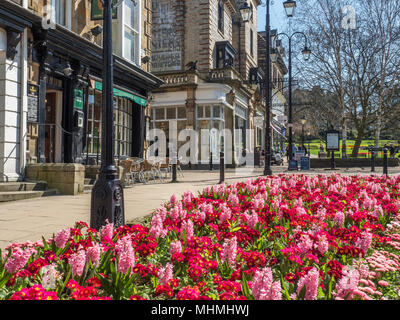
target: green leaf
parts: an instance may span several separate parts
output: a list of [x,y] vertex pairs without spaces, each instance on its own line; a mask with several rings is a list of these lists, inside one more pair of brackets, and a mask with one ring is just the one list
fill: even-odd
[[304,299],[306,292],[306,286],[303,286],[298,296],[298,299],[296,300],[304,300]]
[[248,300],[254,300],[254,298],[250,292],[248,285],[247,278],[245,274],[243,272],[242,277],[241,285],[243,294],[246,298]]
[[72,268],[69,268],[69,270],[64,282],[63,282],[62,286],[58,287],[56,291],[58,297],[61,297],[61,295],[67,283],[71,276],[72,270]]
[[285,284],[285,280],[284,279],[283,274],[281,274],[281,284],[284,290],[284,293],[287,299],[288,300],[292,300]]

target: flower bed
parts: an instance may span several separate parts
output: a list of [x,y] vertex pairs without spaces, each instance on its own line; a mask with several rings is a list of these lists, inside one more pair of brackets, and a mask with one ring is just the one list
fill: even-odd
[[187,191],[180,201],[173,195],[170,201],[156,210],[148,223],[121,227],[115,230],[109,223],[98,232],[90,228],[83,222],[76,223],[75,227],[62,230],[52,239],[30,243],[10,245],[0,257],[0,299],[180,299],[203,300],[232,299],[283,300],[346,299],[399,299],[400,243],[400,177],[385,178],[376,176],[366,177],[346,177],[338,175],[311,177],[300,175],[288,176],[283,175],[228,185],[218,185],[204,190],[198,197]]

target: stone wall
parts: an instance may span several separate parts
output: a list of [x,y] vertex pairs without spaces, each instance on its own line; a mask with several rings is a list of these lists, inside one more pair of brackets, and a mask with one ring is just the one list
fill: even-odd
[[26,179],[34,181],[45,181],[50,189],[57,189],[62,195],[76,195],[84,192],[85,165],[77,164],[49,163],[51,164],[28,164],[26,167]]
[[[349,159],[335,159],[335,164],[337,168],[358,168],[365,167],[363,168],[371,167],[371,159],[347,158]],[[325,168],[331,168],[331,159],[316,159],[312,158],[314,159],[310,159],[310,166],[312,169]],[[399,166],[399,159],[388,159],[388,167],[395,167]],[[380,158],[375,160],[375,167],[383,167],[383,160],[384,159]]]

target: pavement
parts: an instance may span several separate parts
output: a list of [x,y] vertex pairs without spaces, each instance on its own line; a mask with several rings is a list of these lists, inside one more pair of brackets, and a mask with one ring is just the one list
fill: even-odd
[[[10,202],[0,203],[0,249],[4,248],[11,243],[20,243],[29,240],[35,242],[43,237],[48,238],[63,228],[72,227],[76,221],[86,221],[89,225],[90,217],[91,192],[75,196],[66,196],[62,195]],[[170,178],[163,183],[159,182],[146,184],[137,184],[133,187],[124,188],[125,219],[127,224],[150,214],[163,203],[168,201],[173,193],[179,197],[189,190],[195,193],[202,190],[207,186],[211,186],[219,183],[219,171],[184,171],[184,177],[178,176],[178,183],[170,183]],[[273,174],[302,174],[313,175],[337,173],[345,175],[371,175],[370,168],[357,168],[336,170],[314,169],[308,171],[288,172],[286,164],[285,166],[272,166]],[[263,168],[226,170],[226,183],[228,184],[239,181],[243,181],[263,175]],[[400,168],[389,168],[389,175],[395,175],[400,174]],[[382,174],[384,169],[377,167],[376,174]]]

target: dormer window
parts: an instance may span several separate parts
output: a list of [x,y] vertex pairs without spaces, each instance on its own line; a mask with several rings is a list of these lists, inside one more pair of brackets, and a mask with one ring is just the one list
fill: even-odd
[[218,69],[228,67],[233,67],[234,65],[235,56],[237,52],[236,51],[231,44],[227,41],[222,41],[224,42],[217,42],[216,45],[216,68]]

